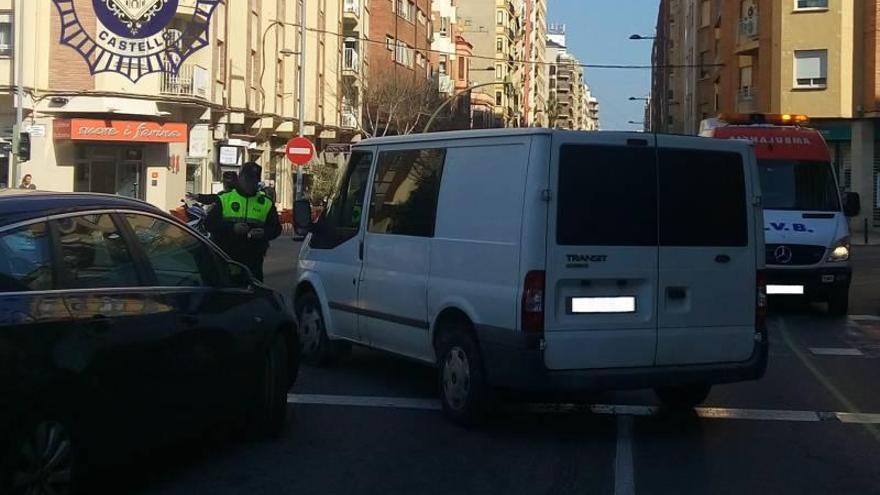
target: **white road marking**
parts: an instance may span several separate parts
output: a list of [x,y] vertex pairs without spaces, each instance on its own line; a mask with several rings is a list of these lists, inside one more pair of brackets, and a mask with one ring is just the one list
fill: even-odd
[[812,347],[808,349],[813,355],[832,356],[864,356],[864,353],[858,349],[846,347],[844,348],[820,347]]
[[836,417],[843,423],[858,424],[880,424],[880,414],[858,413],[835,413]]
[[[880,413],[825,412],[821,411],[698,407],[693,410],[697,416],[704,419],[765,421],[778,422],[806,422],[837,421],[850,424],[880,424]],[[363,407],[438,411],[442,409],[440,402],[434,399],[422,398],[309,394],[288,394],[288,404],[353,407]],[[530,404],[529,411],[559,413],[586,411],[599,415],[606,415],[622,417],[653,416],[664,413],[662,408],[653,406],[599,404],[592,405],[557,404]]]
[[626,415],[620,415],[617,419],[617,439],[614,472],[614,495],[635,495],[635,480],[633,458],[633,435],[632,430],[633,424],[633,420],[632,416]]
[[367,407],[402,409],[437,410],[442,409],[439,401],[431,399],[386,397],[362,396],[307,394],[288,394],[288,403],[295,404],[338,406]]
[[880,316],[870,315],[849,315],[849,319],[853,321],[873,321],[880,322]]

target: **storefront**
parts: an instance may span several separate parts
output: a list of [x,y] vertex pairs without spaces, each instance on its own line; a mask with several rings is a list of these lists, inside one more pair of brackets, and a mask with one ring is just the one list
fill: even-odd
[[56,118],[51,120],[52,130],[51,139],[44,139],[42,150],[45,160],[38,157],[28,164],[27,171],[32,174],[39,187],[50,190],[115,194],[145,200],[163,209],[173,208],[186,193],[188,170],[188,125],[184,123],[123,120],[109,120],[74,118]]

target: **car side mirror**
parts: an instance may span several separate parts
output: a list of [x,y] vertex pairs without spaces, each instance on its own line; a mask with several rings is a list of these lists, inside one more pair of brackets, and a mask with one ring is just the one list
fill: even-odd
[[251,286],[254,278],[249,268],[242,264],[234,261],[227,262],[228,263],[231,286],[237,288],[246,288]]
[[297,200],[294,204],[294,228],[298,234],[303,235],[313,230],[314,225],[312,221],[312,208],[309,200]]
[[845,216],[850,217],[854,217],[858,216],[861,212],[861,207],[860,194],[852,192],[848,192],[844,194],[844,205],[843,207]]

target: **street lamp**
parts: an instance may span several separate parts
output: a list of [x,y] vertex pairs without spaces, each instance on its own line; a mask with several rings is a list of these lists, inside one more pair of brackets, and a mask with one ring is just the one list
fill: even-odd
[[655,40],[658,38],[655,36],[645,36],[637,34],[632,34],[629,38],[629,40]]
[[632,121],[628,121],[628,124],[633,125],[639,125],[644,126],[645,124],[645,122],[634,121],[630,120]]
[[628,100],[631,101],[641,101],[650,102],[650,97],[629,97]]

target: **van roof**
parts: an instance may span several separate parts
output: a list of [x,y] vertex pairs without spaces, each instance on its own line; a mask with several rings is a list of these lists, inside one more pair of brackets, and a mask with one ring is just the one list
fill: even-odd
[[543,128],[505,128],[503,129],[489,129],[454,131],[435,132],[383,137],[366,139],[356,144],[359,146],[397,144],[417,142],[465,139],[509,137],[518,136],[543,135],[549,135],[561,131]]

